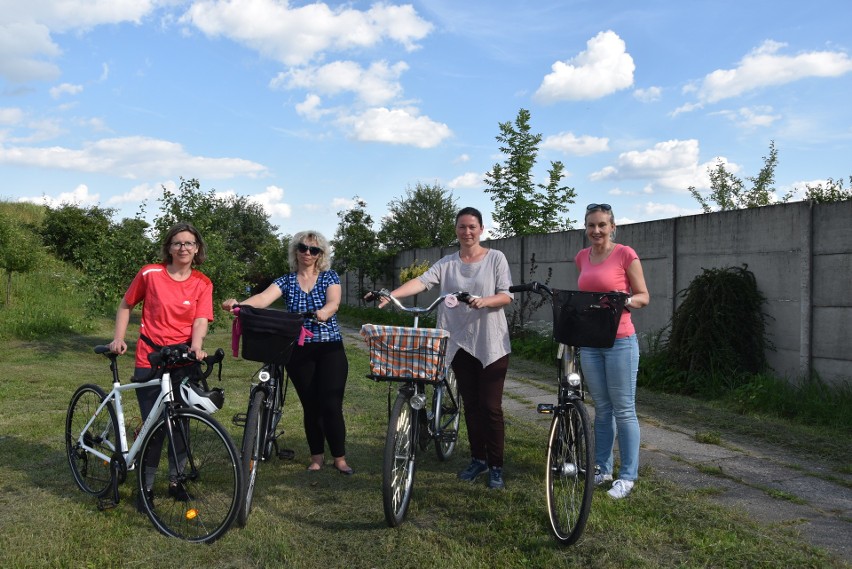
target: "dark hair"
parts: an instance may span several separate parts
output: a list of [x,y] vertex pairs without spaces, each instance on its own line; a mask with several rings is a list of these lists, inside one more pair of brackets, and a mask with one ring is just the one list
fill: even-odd
[[187,222],[178,222],[170,228],[163,238],[161,245],[161,255],[163,263],[167,264],[172,262],[171,243],[175,235],[182,232],[188,232],[192,233],[196,241],[196,251],[193,260],[193,265],[201,265],[206,259],[206,255],[207,249],[206,244],[199,231],[191,224]]
[[472,207],[465,207],[459,211],[456,217],[456,223],[458,223],[459,218],[464,215],[471,215],[476,217],[481,227],[484,226],[481,212],[477,209]]

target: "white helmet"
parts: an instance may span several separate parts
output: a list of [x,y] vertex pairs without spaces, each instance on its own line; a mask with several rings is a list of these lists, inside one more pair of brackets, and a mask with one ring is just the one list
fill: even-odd
[[222,408],[224,401],[224,391],[220,388],[215,388],[210,391],[206,391],[186,380],[180,383],[180,394],[184,403],[192,407],[211,414]]

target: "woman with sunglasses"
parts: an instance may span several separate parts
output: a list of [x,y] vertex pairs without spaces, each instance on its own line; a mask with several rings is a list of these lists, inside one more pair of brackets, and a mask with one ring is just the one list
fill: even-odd
[[629,495],[638,476],[640,430],[635,408],[635,399],[639,357],[638,342],[630,312],[648,305],[650,300],[640,260],[632,248],[615,242],[616,226],[614,215],[610,204],[592,204],[587,206],[585,217],[585,232],[592,246],[579,251],[574,260],[579,271],[578,288],[585,291],[620,291],[629,295],[617,330],[615,344],[610,348],[580,348],[581,368],[595,407],[595,485],[598,486],[613,480],[613,450],[616,431],[619,443],[620,465],[618,476],[607,494],[614,499],[622,499]]
[[329,244],[325,237],[317,231],[308,230],[294,234],[289,247],[289,261],[291,272],[278,278],[264,291],[238,303],[236,299],[228,299],[221,304],[225,310],[232,310],[237,303],[265,309],[283,296],[288,310],[292,312],[315,312],[317,321],[306,321],[305,326],[314,336],[306,339],[303,346],[295,346],[286,368],[304,409],[304,428],[311,455],[308,471],[318,471],[323,467],[326,442],[333,459],[333,467],[342,474],[351,475],[354,471],[347,463],[345,453],[345,424],[342,407],[348,371],[348,361],[344,350],[341,331],[335,316],[341,301],[341,286],[338,274],[330,269]]

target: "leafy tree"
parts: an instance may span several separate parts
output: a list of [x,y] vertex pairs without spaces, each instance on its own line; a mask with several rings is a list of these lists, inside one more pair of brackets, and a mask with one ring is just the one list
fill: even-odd
[[833,203],[852,200],[852,175],[849,177],[850,189],[843,189],[844,182],[842,178],[835,180],[829,178],[825,185],[821,183],[814,186],[806,184],[805,200],[810,200],[816,203]]
[[186,221],[192,223],[202,234],[208,246],[208,256],[202,269],[214,282],[217,297],[238,296],[244,294],[247,285],[255,284],[270,277],[263,268],[266,263],[260,259],[262,254],[278,246],[278,239],[275,234],[277,227],[269,223],[268,216],[260,205],[239,197],[219,198],[212,189],[206,193],[202,191],[198,179],[182,180],[179,188],[175,193],[164,187],[161,199],[161,214],[154,223],[157,235],[163,235],[175,222]]
[[564,174],[564,165],[558,161],[552,161],[548,176],[549,180],[547,185],[534,183],[532,171],[535,166],[542,135],[530,133],[530,111],[521,108],[514,122],[499,123],[500,133],[496,138],[501,144],[500,150],[506,157],[504,164],[495,164],[491,171],[486,173],[486,189],[495,205],[493,218],[497,226],[491,232],[497,238],[542,233],[570,229],[574,221],[561,217],[569,212],[569,204],[573,204],[576,194],[574,188],[560,185]]
[[339,222],[332,244],[334,251],[333,266],[339,273],[354,272],[357,277],[359,293],[366,293],[364,284],[367,277],[374,281],[383,274],[388,255],[379,251],[378,244],[378,237],[373,228],[373,219],[366,211],[367,202],[355,195],[355,205],[351,209],[338,212]]
[[388,205],[390,214],[382,219],[382,226],[378,234],[379,241],[387,251],[394,252],[418,248],[441,247],[451,245],[455,240],[455,216],[457,212],[457,201],[438,184],[432,186],[418,183],[414,189],[409,188],[406,192],[406,197],[392,200]]
[[[699,203],[706,214],[713,211],[712,203],[716,204],[717,211],[723,211],[759,207],[765,206],[774,203],[775,189],[773,185],[775,180],[775,170],[778,159],[777,151],[774,141],[770,141],[769,156],[763,157],[764,164],[757,176],[745,178],[751,183],[751,189],[746,189],[744,181],[728,171],[723,161],[719,160],[714,169],[708,169],[711,185],[711,192],[707,198],[703,197],[694,186],[689,186],[690,193]],[[791,199],[793,192],[788,192],[777,201],[784,203]]]
[[70,204],[64,204],[57,208],[48,207],[42,225],[41,233],[45,246],[59,258],[79,268],[83,268],[87,259],[104,254],[103,243],[109,232],[115,210],[94,206],[86,208]]
[[32,271],[40,261],[42,253],[38,239],[31,232],[23,230],[18,224],[13,222],[8,216],[0,214],[0,269],[5,270],[6,284],[6,292],[5,305],[9,305],[11,301],[12,279],[13,273],[24,273]]

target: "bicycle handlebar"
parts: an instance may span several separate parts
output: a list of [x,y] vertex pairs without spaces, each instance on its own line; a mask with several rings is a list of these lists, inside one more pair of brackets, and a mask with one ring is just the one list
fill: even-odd
[[427,307],[406,307],[386,289],[382,289],[368,292],[365,296],[365,301],[377,301],[382,298],[389,299],[397,309],[407,313],[418,315],[423,315],[431,312],[442,302],[448,297],[453,296],[461,302],[468,304],[472,300],[479,297],[466,291],[458,291],[442,295],[437,298]]
[[[161,350],[150,353],[148,359],[152,366],[148,379],[152,379],[157,372],[162,369],[178,367],[183,364],[196,363],[204,364],[201,379],[205,380],[212,374],[215,364],[219,364],[219,378],[221,382],[221,369],[225,354],[223,348],[218,348],[215,353],[199,360],[193,355],[188,344],[175,344],[177,345],[164,346]],[[95,353],[102,354],[110,359],[114,363],[119,354],[110,351],[109,347],[105,345],[99,345],[94,348]]]
[[552,296],[552,290],[546,285],[537,281],[530,281],[532,282],[510,286],[509,292],[513,293],[520,292],[533,292],[541,295],[544,294]]

